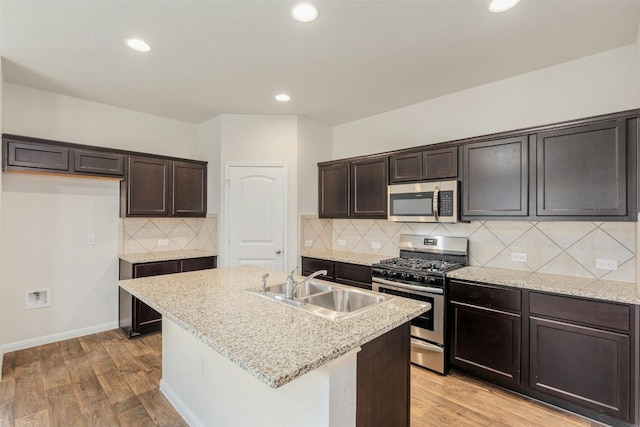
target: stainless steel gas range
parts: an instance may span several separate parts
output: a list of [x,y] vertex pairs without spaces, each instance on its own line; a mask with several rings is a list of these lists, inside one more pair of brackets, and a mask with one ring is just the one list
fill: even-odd
[[431,310],[411,321],[411,362],[442,374],[447,374],[446,323],[446,272],[468,265],[468,239],[459,237],[412,235],[402,234],[399,241],[400,257],[388,259],[372,265],[372,287],[374,291],[423,301],[431,304]]

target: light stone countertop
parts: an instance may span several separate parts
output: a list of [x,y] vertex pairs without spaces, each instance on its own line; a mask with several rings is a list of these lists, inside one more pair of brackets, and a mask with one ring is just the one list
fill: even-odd
[[139,263],[159,261],[166,261],[182,259],[217,256],[217,253],[210,252],[199,250],[182,250],[180,251],[165,251],[150,253],[124,254],[120,255],[119,258],[132,264]]
[[[152,307],[231,361],[271,387],[277,388],[403,324],[430,308],[417,301],[394,297],[352,317],[336,320],[329,320],[316,315],[264,297],[246,292],[246,288],[259,287],[260,278],[267,270],[252,265],[149,277],[120,281],[120,286]],[[269,270],[268,286],[283,283],[287,274]],[[333,288],[350,288],[332,283]]]
[[367,254],[344,251],[340,251],[330,250],[332,251],[314,252],[308,252],[302,251],[300,256],[305,257],[324,259],[334,261],[370,266],[375,263],[377,263],[384,259],[393,258],[387,255]]
[[470,266],[447,273],[447,277],[456,279],[522,288],[608,301],[635,304],[640,304],[640,286],[635,283],[622,282],[574,277],[512,270],[482,267]]

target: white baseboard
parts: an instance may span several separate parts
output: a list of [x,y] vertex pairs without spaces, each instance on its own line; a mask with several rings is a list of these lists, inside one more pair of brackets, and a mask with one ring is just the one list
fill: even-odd
[[119,328],[118,321],[114,321],[88,327],[54,334],[11,343],[5,344],[0,347],[0,355],[14,351],[21,350],[38,346],[92,334]]
[[200,421],[184,403],[180,398],[173,390],[165,381],[161,379],[160,384],[160,390],[167,399],[171,404],[187,423],[191,427],[206,427]]

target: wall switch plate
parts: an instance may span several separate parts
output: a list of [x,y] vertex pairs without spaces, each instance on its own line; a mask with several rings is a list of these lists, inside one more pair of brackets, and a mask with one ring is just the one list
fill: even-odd
[[313,244],[313,240],[305,240],[304,242],[304,246],[307,247],[311,247]]
[[91,233],[87,234],[86,243],[87,245],[91,245],[92,246],[96,244],[96,240],[95,235],[96,234]]
[[598,269],[613,270],[617,270],[618,266],[616,260],[600,259],[596,259],[596,268]]
[[527,262],[527,254],[525,253],[512,253],[511,255],[511,259],[512,261],[521,262]]
[[371,245],[372,249],[380,249],[381,245],[380,242],[372,242]]
[[168,240],[166,239],[158,239],[158,245],[161,246],[167,246],[168,244]]
[[346,246],[346,240],[342,239],[339,239],[338,241],[338,245],[342,246]]

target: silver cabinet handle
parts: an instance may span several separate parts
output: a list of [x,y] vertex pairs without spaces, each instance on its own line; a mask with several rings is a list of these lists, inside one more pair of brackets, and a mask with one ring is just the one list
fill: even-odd
[[274,252],[277,254],[281,254],[282,251],[279,249]]

